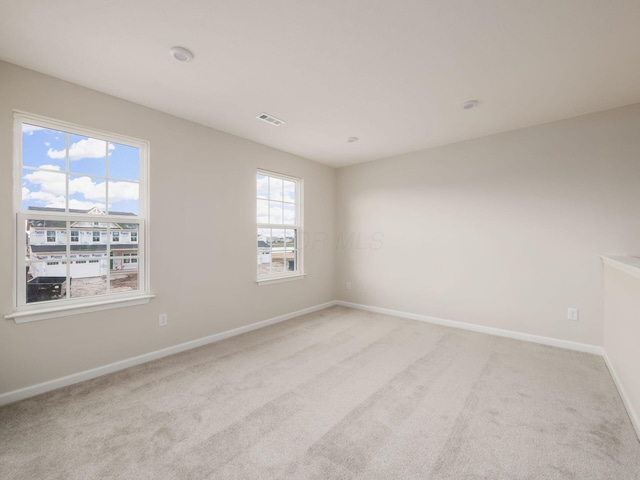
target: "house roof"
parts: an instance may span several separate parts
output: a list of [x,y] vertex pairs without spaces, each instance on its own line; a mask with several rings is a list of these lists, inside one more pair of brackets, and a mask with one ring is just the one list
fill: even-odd
[[[57,253],[66,251],[66,245],[31,245],[30,248],[33,253]],[[107,245],[103,244],[89,245],[79,245],[71,244],[71,252],[105,252],[107,249]],[[120,250],[138,250],[138,244],[123,244],[121,245],[111,245],[111,251]]]
[[[108,227],[113,230],[116,229],[119,231],[134,231],[138,229],[138,224],[107,222],[99,222],[99,225],[94,225],[90,222],[72,222],[70,228],[74,230],[102,230]],[[34,228],[66,229],[66,221],[45,219],[29,220],[29,226]]]
[[66,221],[54,220],[49,220],[44,219],[40,220],[29,220],[29,227],[54,228],[58,229],[62,228],[66,228]]
[[270,245],[265,242],[261,240],[258,240],[257,245],[258,247],[265,248],[270,248]]
[[[82,229],[106,228],[107,227],[128,230],[133,230],[138,228],[138,224],[130,223],[99,222],[99,225],[93,225],[88,222],[73,222],[71,228]],[[29,220],[30,227],[51,228],[66,228],[66,221],[54,220],[46,219]],[[55,212],[64,213],[66,209],[60,208],[28,206],[29,211]],[[69,213],[76,214],[90,214],[101,215],[105,213],[95,207],[89,210],[73,209],[69,209]],[[113,215],[124,216],[138,216],[130,212],[109,212]]]

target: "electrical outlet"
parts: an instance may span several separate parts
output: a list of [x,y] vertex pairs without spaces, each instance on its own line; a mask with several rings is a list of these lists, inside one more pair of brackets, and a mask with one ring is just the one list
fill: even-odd
[[567,319],[574,321],[578,321],[579,317],[578,310],[578,308],[573,307],[569,307],[567,311]]
[[163,313],[159,315],[159,326],[167,326],[168,324],[168,315],[167,313]]
[[347,290],[351,290],[351,283],[352,282],[348,281],[346,283],[346,288]]

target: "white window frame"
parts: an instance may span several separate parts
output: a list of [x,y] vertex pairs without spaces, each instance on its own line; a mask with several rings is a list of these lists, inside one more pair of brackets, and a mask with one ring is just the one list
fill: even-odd
[[258,198],[257,191],[255,188],[256,175],[263,175],[293,182],[296,184],[296,221],[295,225],[285,224],[257,223],[257,202],[256,205],[256,232],[262,228],[296,230],[296,244],[295,246],[297,254],[296,271],[287,272],[285,264],[285,271],[281,273],[272,273],[265,275],[260,275],[256,271],[256,282],[259,286],[295,280],[303,279],[306,275],[304,271],[303,236],[303,179],[284,174],[262,169],[257,169],[254,179],[254,189],[256,201]]
[[[14,236],[14,248],[15,270],[13,290],[13,312],[4,317],[14,319],[16,323],[20,323],[148,303],[154,296],[150,293],[149,262],[149,237],[148,233],[149,213],[149,142],[109,132],[101,131],[62,121],[20,111],[14,111],[14,188],[13,195],[15,227]],[[99,229],[107,232],[107,240],[111,239],[110,223],[119,223],[138,224],[138,283],[139,289],[133,292],[115,293],[89,297],[56,299],[57,300],[26,303],[26,280],[25,259],[27,255],[24,228],[26,221],[43,219],[67,221],[67,254],[70,261],[70,235],[72,221],[96,222],[96,215],[65,212],[22,211],[22,127],[23,123],[139,148],[139,216],[100,215],[98,224],[108,225]],[[110,269],[107,268],[107,292],[110,287]]]

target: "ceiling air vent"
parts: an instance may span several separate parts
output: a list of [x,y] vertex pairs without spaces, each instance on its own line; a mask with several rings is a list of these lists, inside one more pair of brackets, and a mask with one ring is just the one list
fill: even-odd
[[277,126],[283,125],[285,123],[284,121],[270,115],[266,113],[262,113],[255,118],[257,118],[272,125]]

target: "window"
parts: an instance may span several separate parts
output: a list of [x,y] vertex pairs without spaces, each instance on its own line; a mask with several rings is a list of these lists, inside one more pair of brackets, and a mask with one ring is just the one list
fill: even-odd
[[[148,290],[148,266],[146,261],[147,159],[148,146],[146,142],[27,114],[15,113],[16,168],[20,175],[20,184],[15,185],[17,232],[16,304],[14,313],[7,316],[20,322],[70,314],[75,307],[86,311],[92,304],[99,308],[146,303],[150,297]],[[130,265],[126,272],[117,271],[122,258],[112,258],[111,243],[120,241],[120,232],[135,232],[136,243],[130,251],[140,261],[134,266]],[[100,264],[88,269],[86,260],[72,261],[78,256],[93,257],[88,263]],[[54,258],[60,261],[46,262],[42,258]],[[56,312],[67,311],[59,314],[50,314],[53,305]]]
[[137,243],[138,241],[138,236],[137,232],[133,231],[130,235],[131,243]]
[[265,171],[258,171],[256,178],[257,186],[257,276],[258,282],[268,280],[291,277],[300,277],[302,273],[302,259],[299,242],[302,222],[301,195],[301,188],[302,180]]

